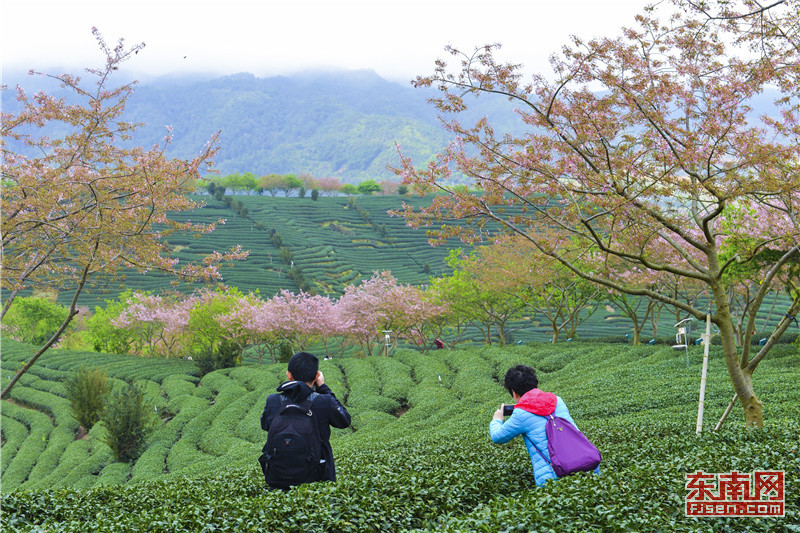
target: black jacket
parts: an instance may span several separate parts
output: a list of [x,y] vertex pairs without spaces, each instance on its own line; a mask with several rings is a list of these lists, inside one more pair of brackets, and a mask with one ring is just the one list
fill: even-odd
[[261,418],[261,426],[263,430],[268,431],[271,423],[278,414],[281,408],[281,396],[285,395],[291,403],[299,403],[303,401],[313,392],[318,392],[312,403],[311,408],[318,426],[321,441],[322,457],[326,462],[326,469],[321,481],[335,481],[336,477],[333,453],[329,440],[331,432],[329,427],[345,428],[350,425],[351,417],[326,384],[317,387],[313,390],[305,383],[297,381],[289,381],[281,384],[277,389],[278,394],[269,394]]

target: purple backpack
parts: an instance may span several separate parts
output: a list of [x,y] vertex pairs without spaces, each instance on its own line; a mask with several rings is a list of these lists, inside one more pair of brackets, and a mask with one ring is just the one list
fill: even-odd
[[566,419],[550,414],[547,418],[546,432],[550,461],[527,436],[523,435],[534,447],[544,460],[549,463],[557,476],[561,477],[584,471],[593,471],[600,463],[602,459],[600,452],[589,440],[585,435]]

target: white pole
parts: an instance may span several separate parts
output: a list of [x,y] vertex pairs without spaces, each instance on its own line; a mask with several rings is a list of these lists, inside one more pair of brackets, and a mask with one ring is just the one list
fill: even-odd
[[701,378],[698,413],[696,429],[696,434],[700,434],[702,430],[702,426],[705,390],[707,377],[708,357],[711,338],[710,319],[710,314],[707,314],[706,319],[706,331],[701,336],[704,346],[704,353]]

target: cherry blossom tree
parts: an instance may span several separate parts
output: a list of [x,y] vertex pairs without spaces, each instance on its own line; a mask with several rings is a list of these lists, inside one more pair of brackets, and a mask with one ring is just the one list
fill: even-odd
[[330,298],[301,292],[296,294],[286,290],[282,290],[273,297],[268,303],[271,308],[271,313],[274,318],[275,328],[286,342],[290,343],[295,351],[302,351],[306,349],[312,344],[323,338],[339,335],[341,328],[338,324],[334,303]]
[[[380,313],[385,317],[381,331],[392,331],[391,337],[395,343],[399,339],[403,339],[414,345],[421,347],[423,353],[427,352],[440,331],[440,320],[448,310],[448,304],[434,301],[426,291],[418,287],[407,284],[400,284],[392,276],[393,286],[383,294],[378,308]],[[383,277],[388,273],[382,273]]]
[[412,286],[399,284],[389,271],[375,272],[371,278],[357,285],[348,285],[337,305],[340,315],[339,319],[347,326],[343,331],[345,336],[361,347],[365,354],[372,355],[375,349],[383,338],[383,331],[391,331],[395,339],[403,338],[423,347],[427,346],[426,325],[444,313],[444,307],[431,301],[423,290]]
[[195,295],[188,296],[173,292],[159,295],[136,291],[120,301],[125,305],[119,315],[109,321],[113,327],[127,331],[136,340],[130,345],[131,353],[138,355],[163,356],[168,357],[186,354],[189,350],[190,339],[188,327],[192,309],[200,299]]
[[330,196],[340,191],[342,184],[339,178],[333,177],[323,177],[317,179],[317,185],[323,195]]
[[[623,283],[580,262],[583,256],[611,255],[633,268],[669,274],[705,285],[711,298],[711,318],[720,333],[726,368],[744,413],[747,428],[763,425],[763,408],[752,381],[753,372],[800,312],[800,295],[795,295],[766,343],[751,355],[748,325],[744,342],[737,348],[725,276],[734,265],[749,262],[766,250],[780,252],[763,271],[762,282],[747,313],[752,324],[773,282],[800,252],[800,145],[797,141],[800,130],[800,37],[800,0],[788,0],[752,18],[756,2],[720,2],[724,17],[710,17],[689,2],[676,0],[673,8],[662,17],[669,4],[649,8],[617,38],[577,39],[552,58],[552,76],[536,75],[525,83],[518,65],[499,63],[493,55],[497,46],[487,46],[470,53],[448,48],[459,64],[452,70],[444,59],[437,61],[434,75],[416,79],[417,87],[439,87],[442,96],[432,99],[456,140],[423,169],[404,156],[397,171],[420,194],[437,193],[429,206],[418,210],[406,205],[402,212],[410,226],[437,224],[432,232],[441,240],[455,235],[468,242],[484,239],[494,223],[503,232],[518,234],[579,277],[614,290],[662,302],[700,320],[710,310],[686,303],[654,288]],[[496,132],[485,117],[470,127],[457,119],[477,94],[508,99],[518,106],[515,112],[524,134]],[[768,89],[775,90],[776,113],[755,117],[750,102]],[[454,173],[470,179],[481,192],[474,195],[452,186]],[[453,219],[472,223],[442,224]]]
[[262,364],[264,356],[269,354],[273,363],[277,363],[277,353],[278,345],[282,339],[275,328],[276,323],[271,314],[272,308],[263,300],[250,293],[237,299],[228,313],[220,317],[220,322],[227,331],[233,332],[232,337],[239,343],[239,347],[244,354],[247,348],[251,348],[255,352],[258,363]]
[[278,192],[285,187],[286,180],[284,176],[282,175],[272,173],[260,177],[258,184],[261,188],[265,190],[273,197],[277,196]]
[[216,152],[216,135],[192,160],[170,159],[165,152],[171,140],[169,134],[161,145],[150,148],[130,147],[137,125],[123,122],[121,116],[134,89],[134,83],[113,87],[110,79],[125,61],[141,51],[144,45],[126,47],[121,39],[113,49],[108,47],[98,31],[92,30],[105,57],[104,66],[86,71],[96,81],[93,85],[74,75],[50,76],[73,96],[61,100],[42,92],[29,97],[20,87],[16,93],[22,109],[16,114],[2,113],[2,268],[2,286],[7,295],[0,317],[4,316],[20,291],[30,288],[49,289],[72,293],[68,316],[55,334],[31,357],[1,392],[4,399],[22,374],[60,337],[77,313],[78,298],[84,290],[116,278],[127,267],[144,272],[155,269],[189,280],[219,280],[219,263],[246,257],[240,249],[215,254],[198,264],[179,265],[177,259],[171,258],[163,239],[176,231],[200,234],[214,230],[214,224],[178,223],[169,219],[168,213],[189,210],[198,206],[186,196]]

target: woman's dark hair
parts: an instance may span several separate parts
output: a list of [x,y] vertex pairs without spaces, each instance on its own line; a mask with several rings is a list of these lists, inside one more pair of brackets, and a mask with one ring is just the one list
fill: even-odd
[[294,380],[308,383],[314,381],[319,367],[319,359],[314,355],[307,352],[298,352],[292,356],[288,364],[287,370],[291,373]]
[[531,367],[524,365],[516,365],[508,370],[504,378],[504,385],[509,393],[515,392],[521,396],[538,386],[538,381],[535,370]]

